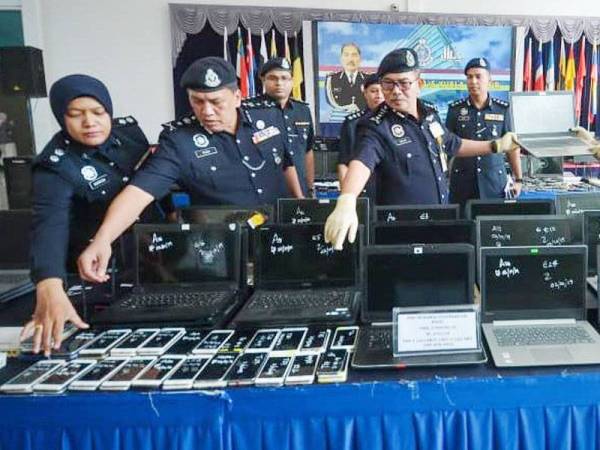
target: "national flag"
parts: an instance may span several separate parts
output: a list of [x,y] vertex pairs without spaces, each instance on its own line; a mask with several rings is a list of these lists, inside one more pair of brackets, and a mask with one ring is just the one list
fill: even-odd
[[544,91],[545,86],[544,85],[543,60],[542,44],[539,40],[536,55],[536,62],[534,80],[534,91]]
[[574,45],[572,42],[570,45],[569,53],[566,66],[565,81],[565,87],[564,85],[565,90],[574,90],[575,74],[576,76],[575,69],[574,49]]
[[585,44],[585,36],[582,36],[580,47],[579,59],[578,64],[576,77],[575,90],[575,109],[577,121],[578,125],[580,123],[582,108],[582,101],[584,86],[584,79],[586,75]]
[[278,56],[277,48],[276,44],[275,33],[275,29],[272,29],[271,39],[270,50],[270,58],[274,58]]
[[261,28],[261,41],[259,53],[259,69],[269,58],[267,50],[267,46],[264,32]]
[[589,96],[588,119],[588,130],[596,118],[597,112],[598,97],[597,95],[598,73],[598,59],[597,44],[593,43],[593,49],[592,58],[590,72],[590,85]]
[[292,70],[293,85],[292,90],[292,98],[302,101],[302,93],[301,86],[303,82],[303,74],[302,61],[300,55],[298,44],[298,37],[295,33],[294,46],[294,50]]
[[546,91],[555,91],[555,74],[554,55],[553,40],[551,39],[549,43],[548,55],[545,81]]
[[567,66],[566,59],[565,51],[564,42],[563,38],[561,37],[560,55],[559,64],[559,80],[556,87],[560,90],[565,90],[566,67]]
[[248,96],[256,96],[255,73],[255,67],[254,54],[252,45],[251,32],[250,28],[248,28],[247,50],[246,57],[246,61],[248,77]]
[[531,50],[532,42],[530,37],[528,43],[528,47],[525,56],[523,74],[523,91],[532,91],[532,80],[531,76],[532,62],[532,48]]
[[288,39],[287,31],[284,31],[284,57],[291,63],[292,60],[291,55]]
[[228,37],[227,28],[225,25],[224,29],[223,40],[223,56],[224,60],[230,62],[230,57],[228,49]]
[[248,97],[248,70],[245,57],[244,50],[244,45],[242,36],[240,28],[238,28],[237,58],[236,65],[236,74],[239,79],[239,86],[241,91],[242,97]]

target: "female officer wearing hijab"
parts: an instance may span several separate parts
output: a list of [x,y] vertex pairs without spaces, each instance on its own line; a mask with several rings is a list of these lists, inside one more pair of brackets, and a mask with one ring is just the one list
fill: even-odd
[[22,337],[34,334],[34,353],[43,348],[46,355],[50,354],[52,338],[54,349],[59,348],[64,324],[69,321],[81,329],[89,327],[79,316],[67,296],[63,284],[69,265],[75,263],[69,256],[75,257],[83,250],[94,234],[110,202],[127,183],[148,149],[148,142],[133,117],[113,119],[112,102],[107,88],[101,81],[86,75],[71,75],[58,80],[51,88],[49,97],[52,110],[61,128],[35,160],[33,168],[33,189],[32,278],[36,285],[36,306],[32,319],[24,328]]

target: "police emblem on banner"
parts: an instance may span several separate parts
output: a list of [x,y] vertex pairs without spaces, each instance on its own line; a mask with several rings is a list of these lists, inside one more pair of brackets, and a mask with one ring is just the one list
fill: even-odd
[[[432,62],[432,51],[425,38],[421,38],[418,42],[414,49],[417,54],[419,61],[422,66],[426,65]],[[410,67],[414,66],[415,64],[414,58],[411,56],[412,63],[409,63],[409,60],[407,56],[407,65]]]
[[221,81],[219,77],[216,72],[210,68],[206,71],[205,78],[205,85],[212,88],[217,87],[221,84]]
[[200,148],[204,148],[208,146],[209,142],[208,138],[203,134],[200,133],[193,136],[193,140],[195,145]]
[[265,128],[265,122],[263,120],[260,120],[256,121],[256,127],[260,130],[261,130]]
[[81,170],[81,173],[83,177],[86,181],[94,181],[97,177],[98,179],[98,174],[96,168],[90,165],[86,165],[88,166],[84,166]]
[[397,138],[400,138],[404,136],[405,132],[402,126],[398,124],[396,124],[391,127],[391,129],[392,135]]

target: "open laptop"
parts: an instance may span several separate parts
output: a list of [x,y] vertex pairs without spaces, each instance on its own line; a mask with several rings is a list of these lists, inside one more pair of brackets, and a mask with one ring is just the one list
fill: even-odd
[[466,219],[475,220],[478,216],[487,215],[529,215],[533,214],[538,215],[550,215],[555,213],[555,204],[554,199],[512,199],[508,200],[498,199],[471,199],[466,202],[465,213]]
[[253,207],[244,207],[215,205],[213,206],[191,206],[179,210],[179,215],[181,222],[193,224],[225,224],[230,223],[247,224],[249,219],[251,219],[255,214],[260,213],[266,222],[274,220],[274,210],[273,205],[260,205]]
[[577,137],[569,130],[577,125],[575,111],[574,93],[570,91],[539,92],[533,91],[526,92],[510,92],[509,97],[512,125],[512,129],[517,135],[522,148],[537,158],[546,157],[590,155],[589,145]]
[[482,325],[485,337],[496,366],[503,367],[600,364],[600,336],[585,319],[587,247],[583,245],[553,247],[511,247],[485,248],[481,249],[482,265]]
[[255,251],[255,270],[254,275],[255,291],[234,319],[235,324],[282,324],[335,323],[354,323],[358,314],[359,280],[359,273],[362,227],[360,227],[354,244],[346,243],[342,251],[334,251],[330,244],[325,244],[323,224],[296,225],[284,224],[262,226],[257,232]]
[[600,210],[600,192],[586,192],[584,193],[574,193],[558,194],[555,199],[556,205],[556,213],[559,214],[568,216],[572,218],[575,235],[576,239],[582,240],[582,234],[581,236],[583,218],[582,213],[587,210]]
[[582,229],[583,243],[588,247],[587,272],[587,283],[593,290],[597,292],[598,288],[597,263],[597,248],[600,241],[600,209],[596,210],[591,210],[583,211],[582,216]]
[[240,294],[241,227],[236,224],[219,225],[157,224],[135,225],[137,280],[132,292],[99,314],[95,319],[94,323],[187,322],[204,326],[220,325],[238,302]]
[[387,368],[423,365],[437,365],[474,364],[487,361],[483,347],[470,352],[452,353],[441,355],[423,355],[398,358],[393,355],[392,338],[392,311],[394,307],[412,307],[473,304],[474,268],[475,268],[474,247],[468,244],[450,244],[422,245],[418,244],[398,246],[370,246],[363,250],[363,293],[361,301],[361,320],[365,325],[361,326],[352,366],[356,368]]
[[372,225],[372,234],[371,243],[375,245],[395,245],[421,243],[423,244],[460,243],[465,243],[475,245],[475,222],[470,220],[456,219],[454,220],[404,221],[384,223],[376,223]]
[[375,206],[374,211],[375,222],[388,222],[426,220],[450,220],[459,218],[459,204],[428,204],[426,205],[389,205]]
[[32,210],[5,210],[0,212],[0,303],[5,302],[34,290],[34,285],[30,278],[30,250],[32,214]]

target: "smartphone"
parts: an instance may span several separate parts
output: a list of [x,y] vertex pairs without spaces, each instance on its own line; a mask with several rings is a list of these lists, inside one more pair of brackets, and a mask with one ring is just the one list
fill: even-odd
[[137,349],[137,353],[142,356],[159,356],[166,352],[185,332],[185,328],[162,328],[142,346]]
[[60,393],[64,391],[69,384],[83,375],[97,362],[93,359],[74,359],[61,367],[35,385],[33,386],[34,392],[45,392]]
[[137,354],[137,349],[141,347],[155,335],[159,332],[159,328],[141,328],[134,331],[116,346],[111,349],[111,355],[116,356],[133,356]]
[[273,347],[278,336],[279,336],[280,330],[278,329],[259,329],[256,333],[247,347],[245,352],[259,352],[270,351]]
[[196,378],[193,385],[194,389],[200,389],[212,387],[224,387],[228,384],[224,379],[228,371],[233,365],[239,356],[238,352],[226,352],[222,353],[218,353],[212,357],[212,358]]
[[260,373],[255,381],[255,385],[276,386],[283,386],[292,358],[291,356],[270,356],[265,363]]
[[213,354],[217,352],[234,333],[234,330],[213,330],[193,349],[192,354]]
[[316,352],[320,353],[324,352],[327,348],[331,334],[331,329],[327,328],[318,328],[309,330],[299,351],[302,353],[309,352],[309,353]]
[[65,360],[52,359],[54,360],[45,359],[37,362],[27,368],[11,379],[6,382],[0,387],[0,391],[6,393],[29,393],[33,392],[33,386],[41,381],[65,364]]
[[184,335],[176,342],[169,348],[169,354],[176,354],[185,355],[190,354],[195,347],[200,343],[205,336],[206,336],[207,332],[202,330],[196,329],[186,329],[186,334]]
[[[78,331],[78,328],[70,322],[65,324],[62,335],[62,343]],[[20,344],[20,352],[24,354],[33,353],[33,342],[34,334],[25,340]],[[51,338],[51,345],[54,346],[54,340],[55,339]],[[55,350],[51,353],[55,354]]]
[[235,330],[234,334],[219,348],[219,352],[243,352],[246,348],[255,334],[255,330]]
[[246,353],[240,356],[226,375],[225,380],[229,386],[233,386],[252,385],[259,373],[268,357],[268,352],[263,352],[261,353]]
[[286,328],[282,329],[273,346],[272,351],[275,355],[280,354],[286,354],[293,355],[300,347],[308,330],[308,327],[299,327],[295,328]]
[[285,379],[285,385],[310,384],[314,382],[316,370],[320,355],[319,353],[309,353],[305,354],[299,354],[294,357],[287,375]]
[[109,357],[97,362],[92,368],[79,378],[71,383],[68,388],[70,390],[91,391],[95,390],[106,380],[119,370],[127,361],[129,357],[122,356],[118,357]]
[[148,366],[132,381],[132,387],[147,388],[159,388],[164,380],[168,378],[171,373],[175,371],[185,358],[183,355],[164,355]]
[[343,327],[338,327],[335,332],[330,349],[334,350],[337,349],[345,349],[349,351],[353,351],[357,338],[359,326],[345,326]]
[[151,357],[136,356],[131,358],[104,382],[100,386],[100,390],[126,390],[130,388],[132,380],[143,370],[150,364],[154,362],[157,358]]
[[347,376],[349,360],[349,352],[345,349],[331,349],[322,355],[323,356],[317,372],[318,381],[321,383],[342,382],[347,381]]
[[125,337],[131,333],[131,329],[113,329],[105,331],[101,334],[84,348],[80,350],[79,354],[82,356],[91,356],[95,357],[102,356],[109,352],[114,347],[122,341]]
[[163,382],[162,387],[163,390],[175,390],[192,389],[194,381],[211,358],[211,355],[193,355],[185,358],[185,359],[171,375]]

